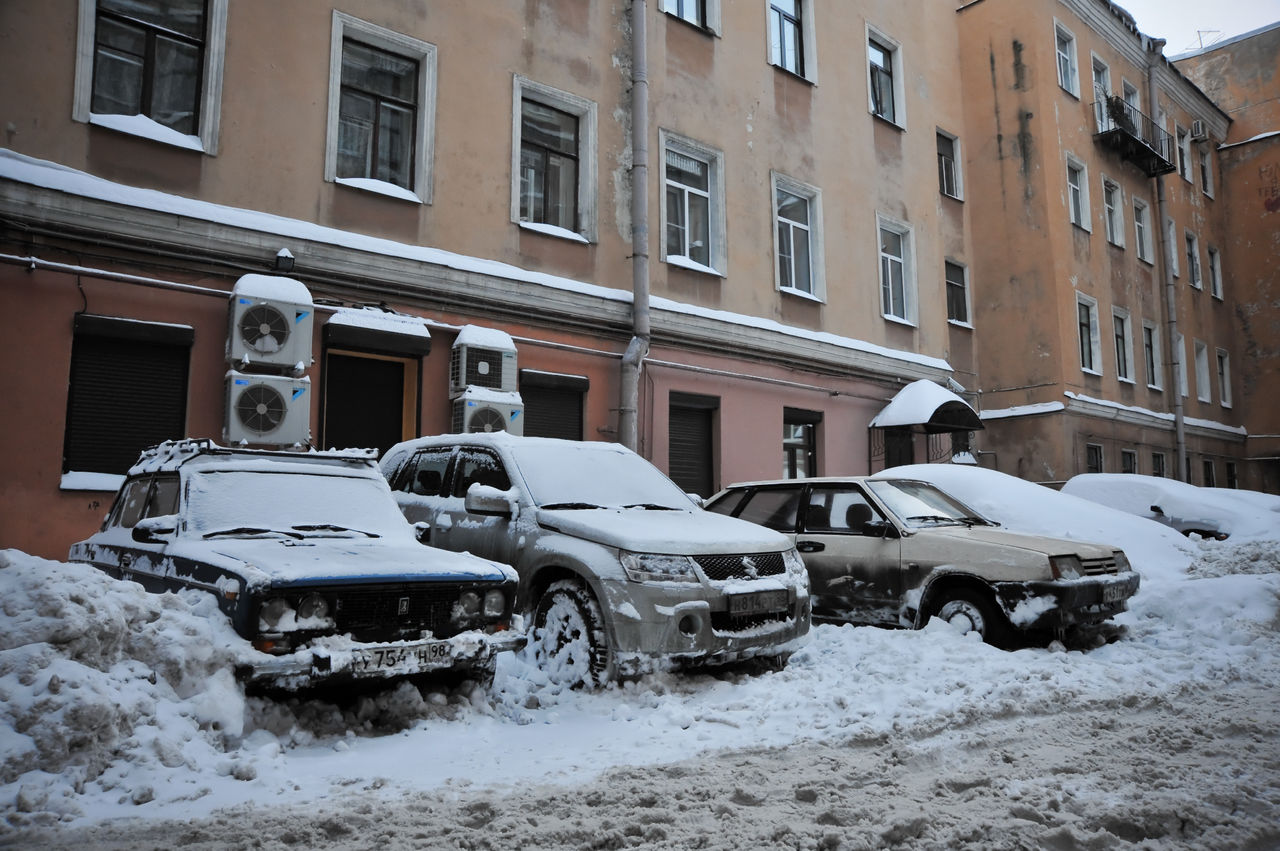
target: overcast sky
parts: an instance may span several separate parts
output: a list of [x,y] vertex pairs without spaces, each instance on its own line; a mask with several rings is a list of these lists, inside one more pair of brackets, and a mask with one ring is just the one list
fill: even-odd
[[1164,38],[1167,42],[1164,54],[1171,57],[1200,48],[1202,37],[1204,46],[1209,46],[1214,41],[1238,35],[1280,20],[1280,0],[1113,0],[1134,16],[1141,31],[1156,38]]

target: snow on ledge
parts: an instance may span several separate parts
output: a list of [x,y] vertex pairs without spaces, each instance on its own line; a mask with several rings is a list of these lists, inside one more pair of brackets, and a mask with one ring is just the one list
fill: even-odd
[[542,223],[523,221],[519,221],[519,227],[526,230],[582,243],[589,244],[589,240],[577,232],[557,226]]
[[[1114,409],[1173,423],[1175,418],[1172,413],[1158,412],[1135,406],[1130,406],[1119,403],[1078,394],[1066,390],[1064,394],[1067,398],[1090,404]],[[1213,421],[1191,417],[1184,417],[1184,424],[1192,426],[1246,436],[1248,430],[1242,427],[1230,426]]]
[[425,319],[419,317],[393,312],[370,306],[351,307],[339,306],[334,308],[327,324],[362,328],[427,339],[431,338]]
[[385,181],[368,178],[341,178],[335,178],[335,183],[373,193],[421,204],[422,200],[415,192]]
[[1007,418],[1036,415],[1061,411],[1065,409],[1065,404],[1061,402],[1048,402],[1031,404],[1000,409],[987,409],[980,412],[979,417],[983,420],[997,420]]
[[680,255],[667,255],[664,259],[667,264],[673,266],[720,277],[723,277],[722,273],[713,267],[702,264]]
[[90,113],[89,123],[127,134],[149,139],[158,142],[203,153],[204,146],[199,136],[184,134],[163,125],[146,116],[140,114],[134,115],[108,114]]
[[125,475],[91,472],[67,472],[62,474],[59,486],[60,490],[71,491],[96,491],[113,492],[118,491],[124,480]]

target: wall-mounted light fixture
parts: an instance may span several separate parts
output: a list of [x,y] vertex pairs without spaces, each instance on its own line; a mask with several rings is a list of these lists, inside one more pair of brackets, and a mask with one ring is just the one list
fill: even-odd
[[286,248],[281,248],[275,256],[274,265],[275,270],[282,273],[288,273],[293,270],[295,263],[295,259],[292,253]]

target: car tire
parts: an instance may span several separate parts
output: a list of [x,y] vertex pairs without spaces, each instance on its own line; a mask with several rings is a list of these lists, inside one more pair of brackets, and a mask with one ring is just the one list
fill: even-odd
[[960,630],[962,634],[977,632],[985,642],[997,646],[1003,646],[1008,630],[1004,616],[994,605],[988,596],[976,590],[967,588],[957,588],[943,592],[934,604],[930,605],[930,616],[943,620]]
[[558,580],[550,585],[540,598],[534,614],[534,629],[529,643],[536,665],[546,673],[553,683],[572,688],[600,688],[614,678],[615,667],[599,605],[592,593],[580,582],[573,580]]

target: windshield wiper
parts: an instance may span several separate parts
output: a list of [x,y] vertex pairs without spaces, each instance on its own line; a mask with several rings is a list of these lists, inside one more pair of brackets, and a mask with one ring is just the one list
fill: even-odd
[[976,516],[965,516],[957,519],[969,525],[998,526],[999,524],[982,517]]
[[652,503],[637,503],[625,505],[622,507],[629,509],[659,510],[664,511],[675,511],[680,509],[670,506]]
[[291,528],[300,532],[319,531],[326,531],[338,533],[349,532],[364,535],[370,538],[376,538],[381,536],[379,534],[373,533],[367,531],[349,528],[340,525],[325,523],[318,524],[301,524],[292,526]]
[[939,515],[917,515],[906,517],[906,521],[919,521],[941,523],[964,523],[966,519],[950,517]]
[[545,510],[583,510],[600,509],[602,506],[590,503],[580,502],[563,502],[542,505],[539,507]]
[[301,540],[302,535],[296,532],[257,527],[246,527],[237,527],[205,533],[201,538],[206,539],[219,536],[237,536],[260,535],[282,535]]

